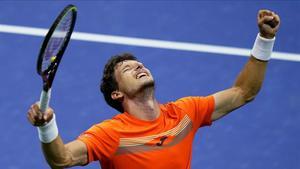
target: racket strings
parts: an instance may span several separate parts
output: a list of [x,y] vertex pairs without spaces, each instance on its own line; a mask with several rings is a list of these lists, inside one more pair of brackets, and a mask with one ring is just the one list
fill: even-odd
[[73,18],[73,15],[71,11],[70,11],[66,13],[60,21],[54,31],[51,37],[45,50],[42,63],[42,70],[43,72],[50,68],[51,64],[56,61],[56,57],[62,48],[67,37],[67,35],[71,30],[71,26]]

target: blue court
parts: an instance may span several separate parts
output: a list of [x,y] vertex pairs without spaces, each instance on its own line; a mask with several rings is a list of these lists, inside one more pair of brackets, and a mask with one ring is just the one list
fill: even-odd
[[[258,31],[256,20],[257,10],[266,8],[273,10],[281,16],[281,26],[277,36],[274,50],[280,53],[287,54],[279,59],[273,59],[269,63],[265,81],[263,87],[255,100],[249,104],[231,113],[211,126],[200,129],[194,142],[193,149],[192,169],[295,169],[300,168],[300,75],[300,32],[300,2],[294,1],[265,2],[219,1],[115,1],[2,1],[0,5],[0,25],[22,26],[47,29],[63,7],[70,3],[78,6],[78,17],[74,32],[79,32],[135,38],[150,39],[172,42],[184,42],[214,46],[234,47],[240,49],[251,49]],[[50,105],[55,109],[59,131],[65,143],[71,141],[92,125],[119,113],[107,105],[99,89],[99,85],[104,65],[109,57],[118,53],[129,52],[134,54],[150,69],[156,80],[156,96],[161,103],[172,101],[184,96],[197,95],[205,96],[230,87],[248,58],[236,55],[224,54],[219,51],[204,52],[146,46],[142,46],[88,41],[74,39],[70,42],[58,71],[53,85],[52,98]],[[43,157],[36,129],[30,125],[26,118],[27,111],[30,105],[39,99],[42,83],[36,72],[36,60],[43,37],[39,36],[0,32],[0,54],[2,61],[0,72],[1,81],[0,86],[0,130],[2,134],[0,138],[0,161],[2,169],[34,169],[49,168]],[[83,168],[91,169],[99,168],[99,164],[95,162]],[[289,54],[297,58],[288,60]]]

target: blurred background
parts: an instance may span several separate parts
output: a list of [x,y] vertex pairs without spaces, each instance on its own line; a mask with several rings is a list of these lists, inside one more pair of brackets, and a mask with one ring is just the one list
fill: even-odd
[[[215,123],[210,127],[200,128],[194,142],[191,169],[264,169],[268,168],[277,169],[293,169],[300,168],[300,101],[299,78],[300,66],[300,22],[300,1],[281,1],[123,1],[0,1],[0,30],[3,25],[23,26],[48,29],[59,12],[68,4],[72,3],[78,7],[78,15],[75,31],[89,33],[160,40],[175,42],[183,42],[231,47],[233,53],[239,49],[245,49],[250,51],[258,32],[256,16],[259,9],[272,9],[280,15],[282,23],[278,33],[274,49],[281,58],[270,60],[263,88],[255,100]],[[69,45],[56,76],[53,86],[52,99],[50,104],[55,110],[60,133],[65,143],[74,140],[81,133],[92,125],[119,113],[106,104],[99,90],[99,84],[104,65],[110,56],[124,52],[130,52],[136,55],[152,72],[156,80],[156,95],[160,103],[172,101],[184,96],[197,95],[205,96],[230,87],[248,58],[232,54],[224,54],[216,49],[208,52],[181,50],[176,50],[169,48],[149,47],[101,42],[84,41],[73,39]],[[0,55],[2,62],[0,69],[0,130],[1,168],[10,169],[28,168],[32,169],[49,168],[43,157],[36,129],[30,125],[26,118],[26,114],[30,105],[39,99],[42,83],[36,72],[36,61],[43,37],[0,31]],[[88,169],[99,168],[99,162],[94,162],[84,168]],[[294,59],[287,58],[292,55]]]

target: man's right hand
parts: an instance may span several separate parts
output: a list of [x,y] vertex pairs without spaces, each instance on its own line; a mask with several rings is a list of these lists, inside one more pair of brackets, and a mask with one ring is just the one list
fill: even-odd
[[52,108],[49,107],[46,111],[42,113],[40,110],[38,101],[37,103],[33,104],[28,111],[27,116],[27,118],[32,125],[35,126],[42,126],[49,122],[53,117],[54,112]]
[[[75,140],[65,145],[62,140],[60,136],[58,135],[54,140],[49,143],[43,143],[42,141],[42,148],[46,159],[51,168],[59,169],[66,168],[73,166],[84,165],[88,163],[87,149],[86,144],[79,140]],[[39,108],[39,104],[38,102],[34,104],[33,104],[28,111],[27,117],[30,123],[34,126],[40,127],[51,121],[54,116],[54,112],[52,108],[47,108],[46,112],[41,112]]]

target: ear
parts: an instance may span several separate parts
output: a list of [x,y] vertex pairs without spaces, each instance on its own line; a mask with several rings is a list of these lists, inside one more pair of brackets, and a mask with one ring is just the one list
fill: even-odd
[[114,100],[118,100],[124,97],[123,93],[119,91],[115,90],[117,91],[113,91],[111,94],[111,98]]

